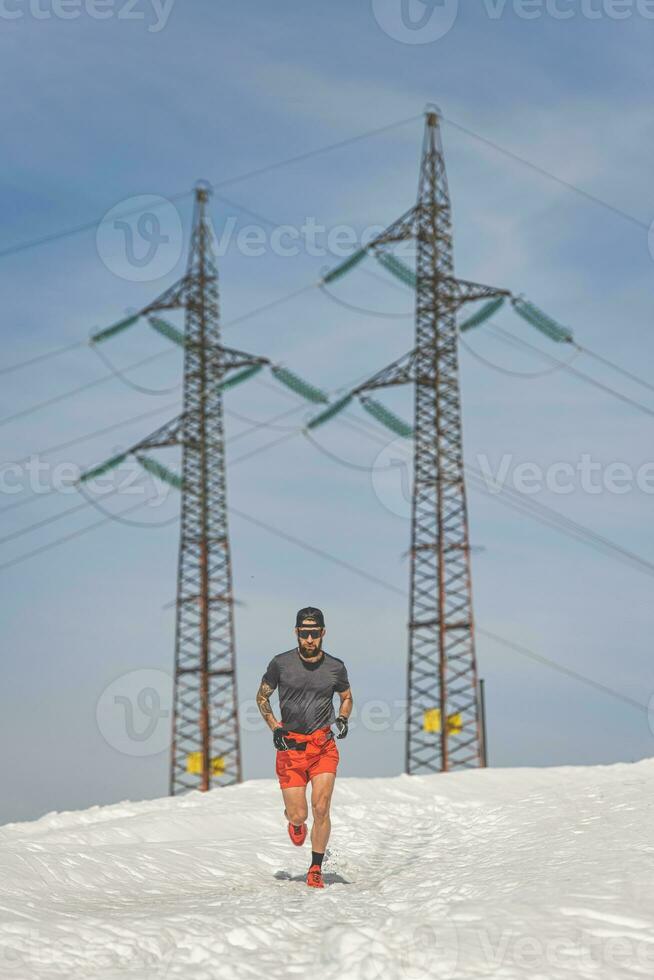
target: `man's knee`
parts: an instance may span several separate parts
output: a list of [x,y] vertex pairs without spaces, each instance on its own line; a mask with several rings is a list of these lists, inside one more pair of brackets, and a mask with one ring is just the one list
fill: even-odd
[[286,810],[289,822],[297,826],[305,822],[308,815],[308,810],[306,802],[305,800],[304,803],[300,802],[293,804],[287,805]]
[[330,810],[330,800],[318,798],[318,799],[312,802],[312,811],[314,820],[322,821],[328,818]]

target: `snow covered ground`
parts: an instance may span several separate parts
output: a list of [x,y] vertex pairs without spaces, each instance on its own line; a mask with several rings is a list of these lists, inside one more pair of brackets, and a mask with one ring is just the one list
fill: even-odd
[[535,980],[654,977],[654,759],[636,764],[589,768],[490,770],[440,776],[337,780],[324,892],[305,887],[310,845],[295,850],[286,836],[279,790],[274,780],[254,781],[204,795],[91,808],[0,828],[0,977],[21,980],[36,978],[174,980],[311,977],[419,980],[423,978],[529,978]]

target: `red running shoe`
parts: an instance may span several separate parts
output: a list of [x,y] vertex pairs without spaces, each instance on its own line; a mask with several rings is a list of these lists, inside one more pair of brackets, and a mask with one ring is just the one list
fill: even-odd
[[[300,847],[305,841],[307,834],[307,827],[306,823],[303,823],[298,831],[296,831],[294,825],[290,822],[288,822],[288,834],[293,844]],[[288,820],[288,815],[286,809],[284,809],[284,817]]]
[[299,846],[303,845],[307,835],[307,826],[304,822],[297,831],[293,824],[289,822],[288,825],[288,833],[291,840],[294,845]]
[[321,867],[316,864],[311,866],[307,875],[307,885],[310,887],[323,888],[325,887],[323,881]]

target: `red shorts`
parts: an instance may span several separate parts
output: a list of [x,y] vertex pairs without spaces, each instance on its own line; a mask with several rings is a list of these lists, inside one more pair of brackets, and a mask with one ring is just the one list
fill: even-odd
[[331,729],[327,726],[308,735],[300,733],[289,732],[289,737],[306,744],[306,750],[291,749],[277,752],[276,771],[281,788],[304,787],[312,777],[320,773],[336,773],[339,760],[339,754]]

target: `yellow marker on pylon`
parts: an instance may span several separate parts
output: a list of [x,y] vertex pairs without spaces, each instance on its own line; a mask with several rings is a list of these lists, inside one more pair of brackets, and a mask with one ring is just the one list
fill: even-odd
[[[201,775],[202,773],[203,759],[202,752],[192,752],[187,755],[187,763],[186,770],[188,774]],[[226,765],[224,757],[214,757],[210,759],[210,770],[213,775],[220,775],[224,773]]]
[[[441,733],[441,710],[438,708],[432,708],[424,711],[423,720],[423,731],[430,733]],[[448,734],[459,734],[463,729],[463,721],[461,713],[456,713],[448,716]]]

